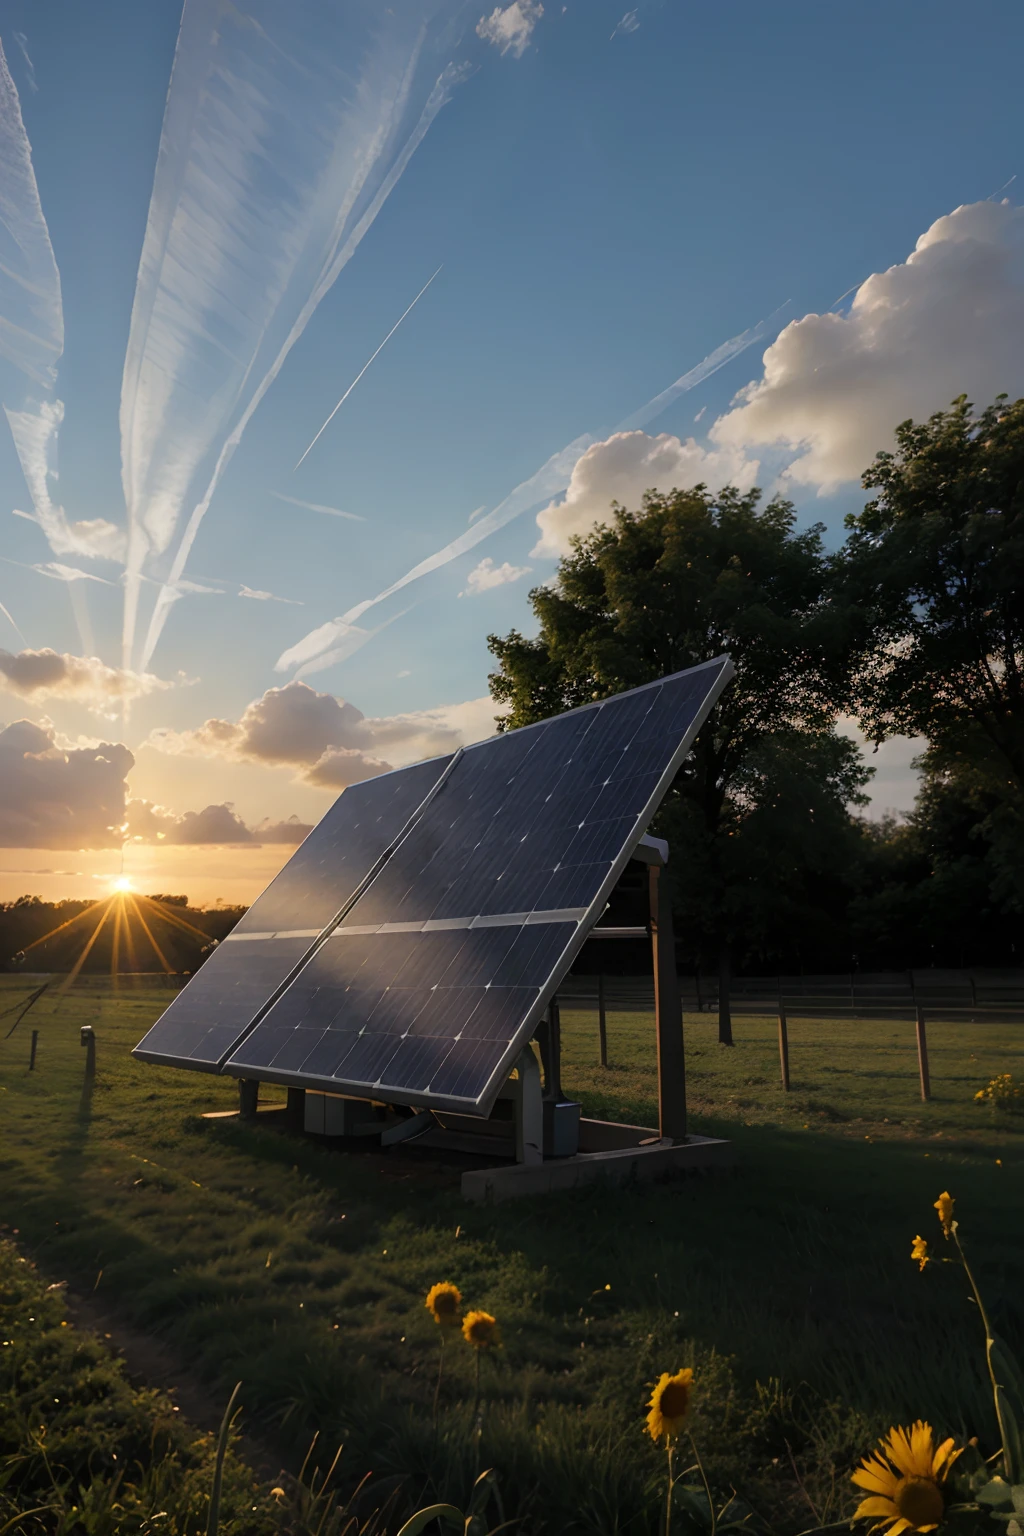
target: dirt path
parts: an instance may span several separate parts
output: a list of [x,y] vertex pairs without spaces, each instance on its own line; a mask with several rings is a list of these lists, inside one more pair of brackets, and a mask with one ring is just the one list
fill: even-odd
[[[169,1394],[188,1420],[201,1430],[218,1433],[226,1402],[213,1395],[207,1386],[195,1377],[166,1343],[125,1322],[91,1297],[84,1297],[68,1290],[66,1294],[69,1318],[79,1328],[92,1331],[116,1354],[123,1358],[131,1383],[161,1389]],[[238,1452],[262,1480],[277,1481],[281,1472],[281,1458],[259,1438],[243,1432],[238,1441]]]

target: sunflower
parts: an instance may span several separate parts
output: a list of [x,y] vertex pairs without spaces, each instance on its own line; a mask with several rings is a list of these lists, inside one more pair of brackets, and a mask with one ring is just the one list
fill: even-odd
[[462,1322],[462,1332],[465,1340],[479,1350],[500,1344],[500,1330],[496,1320],[491,1314],[481,1310],[474,1310],[467,1313]]
[[951,1235],[953,1223],[953,1215],[955,1202],[953,1197],[947,1192],[943,1192],[934,1204],[946,1239]]
[[678,1434],[688,1416],[692,1391],[693,1369],[685,1368],[672,1375],[663,1372],[653,1391],[647,1417],[647,1431],[656,1442],[663,1437],[673,1437]]
[[951,1437],[935,1448],[932,1427],[919,1419],[910,1429],[893,1427],[876,1452],[863,1459],[861,1466],[852,1475],[852,1481],[872,1495],[861,1502],[854,1514],[854,1520],[879,1517],[871,1531],[886,1530],[889,1536],[900,1536],[904,1532],[925,1532],[935,1530],[943,1518],[945,1507],[943,1484],[953,1463],[962,1451],[953,1449],[954,1442]]
[[931,1260],[929,1253],[927,1241],[918,1235],[914,1238],[910,1257],[912,1261],[918,1261],[922,1272]]
[[460,1291],[453,1283],[441,1282],[432,1286],[426,1297],[425,1306],[431,1313],[436,1323],[443,1327],[452,1327],[458,1325],[462,1299]]

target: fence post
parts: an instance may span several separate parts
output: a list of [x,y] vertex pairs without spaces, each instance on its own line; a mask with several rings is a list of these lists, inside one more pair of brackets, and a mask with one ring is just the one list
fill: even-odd
[[599,973],[598,980],[598,1012],[599,1034],[600,1066],[606,1069],[608,1065],[607,1048],[606,1008],[605,987],[605,981],[603,973]]
[[922,1101],[929,1101],[931,1096],[925,1020],[923,1011],[919,1005],[916,1008],[916,1031],[921,1093]]
[[35,1067],[39,1031],[33,1028],[31,1038],[29,1071],[33,1071]]
[[787,1018],[784,1004],[780,993],[778,1008],[778,1036],[782,1087],[785,1092],[790,1092],[790,1080]]
[[93,1028],[89,1025],[82,1025],[80,1031],[80,1044],[87,1051],[85,1073],[86,1080],[91,1080],[95,1077],[96,1059],[96,1040]]

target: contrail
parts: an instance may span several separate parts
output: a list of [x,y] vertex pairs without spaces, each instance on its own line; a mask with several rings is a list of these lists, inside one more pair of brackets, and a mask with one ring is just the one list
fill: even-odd
[[358,384],[369,368],[406,317],[411,311],[442,269],[443,262],[424,285],[414,299],[382,341],[352,382],[295,465],[293,472],[299,468],[334,417]]
[[0,611],[14,629],[25,648],[28,649],[28,641],[10,612],[4,604],[0,601]]
[[680,396],[700,384],[741,353],[770,334],[777,317],[790,305],[788,300],[770,315],[756,325],[723,343],[703,360],[633,414],[625,419],[614,429],[615,433],[639,429],[660,414]]
[[395,0],[385,6],[339,6],[296,0],[286,7],[184,0],[126,349],[121,401],[122,476],[129,527],[122,649],[134,655],[142,581],[162,555],[172,557],[141,648],[152,656],[203,518],[242,436],[317,307],[357,248],[439,113],[469,72],[469,65],[448,63],[466,0]]
[[[415,580],[451,562],[516,517],[563,493],[568,487],[576,462],[597,439],[585,433],[550,458],[535,474],[515,488],[497,507],[436,553],[426,558],[386,589],[311,632],[281,655],[274,667],[279,672],[301,667],[300,676],[308,675],[349,657],[372,636],[357,627],[359,619],[370,609]],[[647,424],[677,398],[700,383],[739,354],[768,335],[784,304],[766,319],[723,344],[613,430],[618,433]]]
[[355,521],[367,521],[365,517],[322,504],[313,503],[275,491],[269,493],[276,498],[299,507],[317,512]]

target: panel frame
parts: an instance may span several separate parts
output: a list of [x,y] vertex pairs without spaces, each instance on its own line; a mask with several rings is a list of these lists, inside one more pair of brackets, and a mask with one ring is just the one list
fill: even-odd
[[[550,1002],[606,906],[612,892],[716,703],[736,672],[731,658],[725,654],[699,665],[550,718],[517,729],[516,735],[541,728],[552,720],[593,710],[615,699],[628,697],[654,688],[677,677],[718,668],[718,674],[638,817],[633,831],[614,860],[608,874],[539,991],[538,996],[492,1072],[484,1091],[475,1099],[435,1095],[426,1090],[366,1092],[365,1085],[348,1085],[343,1079],[319,1077],[296,1071],[233,1065],[230,1058],[250,1033],[240,1039],[218,1069],[221,1073],[241,1079],[259,1074],[260,1081],[409,1107],[468,1114],[487,1118],[525,1043],[531,1039]],[[462,748],[402,834],[406,835],[462,757],[490,743],[490,739]],[[305,960],[304,966],[329,935],[326,931]],[[284,990],[283,986],[261,1013],[261,1019]],[[330,927],[331,933],[342,920],[343,912]],[[347,913],[355,903],[355,899],[344,908]],[[392,853],[402,839],[395,840]],[[377,862],[383,868],[387,858]]]
[[[132,1050],[132,1057],[158,1065],[167,1065],[214,1075],[223,1075],[231,1055],[245,1042],[301,973],[356,903],[366,892],[396,850],[416,825],[431,802],[447,781],[466,749],[458,748],[421,801],[327,925],[317,933],[309,946],[285,977],[266,999],[244,1030],[216,1062],[193,1060],[176,1055],[144,1049],[142,1042]],[[229,934],[223,943],[257,941],[266,936],[260,933],[244,933],[233,937]],[[238,1072],[230,1074],[244,1079],[252,1073]],[[303,930],[293,930],[289,936],[298,936]],[[315,827],[309,836],[315,836]]]

